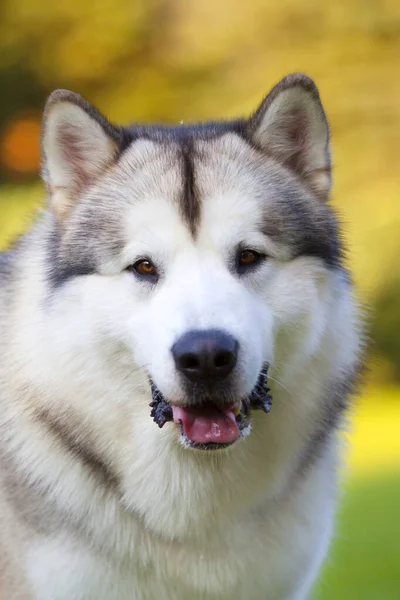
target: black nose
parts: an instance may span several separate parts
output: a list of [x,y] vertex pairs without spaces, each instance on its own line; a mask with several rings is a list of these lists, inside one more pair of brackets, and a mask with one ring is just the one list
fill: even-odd
[[230,335],[218,330],[205,330],[203,331],[191,331],[182,336],[172,347],[172,352],[177,369],[189,379],[195,382],[208,381],[222,378],[226,376],[233,370],[236,365],[239,345],[237,341]]

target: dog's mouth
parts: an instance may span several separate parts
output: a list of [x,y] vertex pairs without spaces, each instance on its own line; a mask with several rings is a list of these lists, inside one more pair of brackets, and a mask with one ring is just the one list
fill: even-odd
[[245,437],[250,429],[250,411],[256,409],[260,409],[267,413],[270,412],[272,400],[267,383],[267,366],[260,373],[256,384],[249,396],[233,403],[224,405],[213,403],[211,399],[195,405],[178,406],[167,401],[151,380],[152,397],[151,408],[151,416],[161,429],[166,422],[171,421],[180,425],[182,441],[188,447],[207,450],[224,448],[232,444],[240,437]]

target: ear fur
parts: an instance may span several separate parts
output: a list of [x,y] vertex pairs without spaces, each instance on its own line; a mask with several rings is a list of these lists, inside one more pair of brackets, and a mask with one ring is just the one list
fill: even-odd
[[43,176],[48,186],[51,207],[60,221],[67,217],[83,190],[95,182],[98,177],[117,159],[121,145],[122,137],[121,130],[112,125],[93,107],[78,94],[65,90],[57,90],[50,95],[45,107],[42,140],[43,168]]
[[255,145],[293,171],[302,179],[321,200],[328,200],[331,183],[331,168],[329,127],[316,85],[312,79],[302,74],[293,74],[286,77],[272,89],[248,123],[247,133]]

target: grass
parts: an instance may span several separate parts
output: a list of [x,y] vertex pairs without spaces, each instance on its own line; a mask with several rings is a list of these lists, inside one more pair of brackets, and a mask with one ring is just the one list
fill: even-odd
[[314,596],[314,600],[398,600],[400,596],[400,520],[399,516],[400,498],[400,471],[396,474],[377,475],[353,481],[347,487],[338,519],[337,536]]
[[350,469],[338,516],[336,536],[327,562],[313,596],[313,600],[399,600],[400,596],[400,413],[400,389],[372,389],[359,403],[354,414],[354,422],[351,428],[349,460]]

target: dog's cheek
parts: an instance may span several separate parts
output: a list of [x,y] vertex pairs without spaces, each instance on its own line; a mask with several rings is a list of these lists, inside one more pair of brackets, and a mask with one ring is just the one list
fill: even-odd
[[275,333],[277,341],[277,361],[288,361],[289,355],[296,356],[300,362],[313,355],[318,351],[329,319],[330,296],[328,283],[329,277],[329,272],[313,259],[305,258],[287,265],[278,273],[272,286],[268,301],[275,318]]

